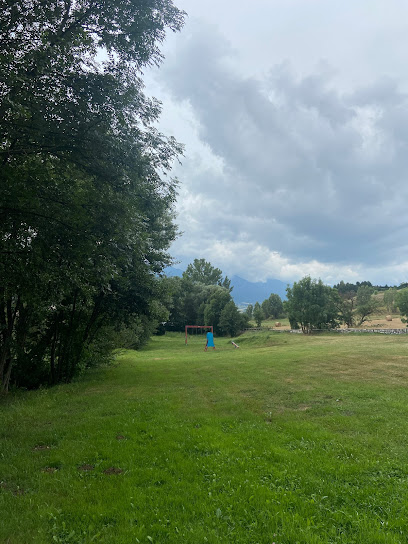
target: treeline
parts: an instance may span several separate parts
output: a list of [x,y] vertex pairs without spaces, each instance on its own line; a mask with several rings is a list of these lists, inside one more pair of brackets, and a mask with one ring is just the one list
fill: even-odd
[[398,286],[378,285],[372,285],[371,281],[356,282],[355,284],[347,282],[341,281],[339,283],[333,286],[340,294],[353,293],[357,293],[358,288],[365,286],[372,288],[376,293],[381,292],[385,292],[393,289],[396,290],[400,290],[408,287],[408,283],[402,283]]
[[[369,282],[363,282],[359,284],[346,284],[342,282],[334,287],[323,284],[322,280],[313,279],[308,276],[298,282],[294,282],[293,286],[287,288],[287,300],[284,304],[292,329],[301,328],[303,332],[309,333],[317,329],[322,330],[334,328],[344,323],[347,327],[360,326],[372,315],[379,310],[380,304],[379,298],[375,296],[378,292]],[[390,313],[398,308],[405,321],[408,314],[408,288],[403,287],[399,289],[391,288],[384,290],[382,303]]]
[[[404,283],[397,287],[375,286],[368,281],[349,283],[342,281],[333,287],[326,285],[320,280],[313,279],[307,276],[287,289],[287,300],[282,301],[278,294],[272,294],[261,303],[249,304],[244,312],[248,318],[254,320],[257,326],[261,326],[262,321],[272,318],[287,317],[292,329],[302,329],[305,333],[309,333],[313,330],[327,330],[344,324],[348,327],[360,326],[377,312],[385,309],[389,314],[398,311],[403,315],[408,315],[406,308],[408,297],[408,284]],[[381,293],[381,298],[377,297]]]
[[195,259],[193,263],[189,265],[181,277],[167,278],[166,283],[170,296],[168,307],[169,311],[169,318],[165,325],[165,330],[184,331],[186,325],[212,325],[216,334],[233,336],[248,326],[248,316],[240,311],[232,299],[230,281],[227,277],[223,277],[222,271],[203,259]]
[[258,327],[260,327],[263,320],[272,318],[276,319],[282,316],[284,312],[284,308],[283,303],[279,295],[273,293],[261,303],[257,302],[254,305],[250,304],[246,307],[245,312],[249,319],[253,319]]
[[[166,250],[177,234],[172,214],[176,182],[166,176],[181,148],[173,139],[164,137],[153,126],[160,113],[160,103],[144,96],[141,76],[143,67],[161,62],[160,46],[168,29],[176,31],[183,25],[184,14],[168,0],[145,2],[130,0],[99,2],[84,0],[80,2],[17,0],[3,3],[0,13],[0,188],[0,391],[7,391],[10,385],[29,387],[69,380],[83,368],[107,358],[114,347],[123,344],[138,346],[150,335],[157,321],[165,319],[163,283],[157,275],[170,261]],[[97,57],[102,50],[106,60]]]

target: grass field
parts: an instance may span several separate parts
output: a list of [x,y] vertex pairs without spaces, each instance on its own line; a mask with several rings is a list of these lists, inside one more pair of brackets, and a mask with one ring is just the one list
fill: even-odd
[[34,392],[11,394],[0,402],[0,542],[10,544],[62,543],[66,544],[93,543],[246,543],[250,544],[341,543],[404,543],[408,541],[408,336],[330,335],[310,336],[273,333],[248,334],[237,339],[241,349],[234,349],[228,339],[217,339],[217,351],[203,352],[203,338],[192,338],[187,347],[179,334],[154,338],[145,351],[121,353],[114,366],[92,371],[77,383]]

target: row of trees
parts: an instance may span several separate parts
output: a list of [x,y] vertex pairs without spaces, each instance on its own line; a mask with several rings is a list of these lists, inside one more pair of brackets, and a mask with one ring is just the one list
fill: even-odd
[[[301,328],[305,333],[309,333],[314,329],[327,329],[334,328],[343,322],[349,327],[362,325],[379,307],[379,301],[374,297],[375,289],[367,282],[363,282],[356,289],[344,288],[351,285],[342,282],[334,288],[324,285],[322,281],[306,277],[287,288],[287,301],[283,304],[292,328]],[[387,289],[384,293],[384,302],[389,312],[398,307],[402,315],[408,316],[408,289],[404,288],[400,290],[394,289]]]
[[170,293],[169,318],[166,328],[170,330],[183,331],[186,325],[213,325],[215,333],[219,335],[235,335],[248,325],[248,317],[239,311],[232,298],[231,293],[230,280],[222,275],[222,271],[214,267],[203,259],[195,259],[193,263],[188,266],[181,278],[175,277],[166,279],[166,285]]
[[356,284],[348,283],[342,281],[333,287],[335,288],[343,299],[351,299],[355,298],[360,287],[369,287],[374,294],[383,293],[383,304],[389,314],[396,311],[398,306],[396,304],[397,295],[404,289],[408,287],[408,283],[403,283],[397,287],[389,287],[388,285],[382,286],[373,286],[369,281],[357,282]]
[[354,284],[341,282],[332,288],[321,281],[306,277],[287,288],[287,299],[283,303],[278,294],[273,294],[261,304],[257,303],[248,305],[245,312],[249,318],[254,320],[259,328],[263,320],[271,318],[275,319],[284,315],[288,317],[292,328],[301,328],[305,333],[309,333],[314,329],[328,329],[336,327],[343,323],[349,327],[360,326],[373,314],[380,309],[380,302],[375,296],[379,291],[383,291],[383,304],[389,314],[399,308],[403,315],[408,315],[405,311],[405,303],[408,309],[408,289],[400,288],[395,288],[373,286],[369,281]]
[[178,31],[183,24],[184,14],[169,0],[99,0],[65,1],[16,0],[2,3],[0,14],[0,185],[0,390],[6,391],[10,383],[28,387],[70,380],[81,368],[101,359],[119,342],[118,335],[131,329],[135,346],[150,334],[154,321],[165,317],[163,286],[156,275],[169,263],[167,248],[176,235],[172,212],[177,182],[166,175],[182,148],[177,142],[158,133],[154,126],[160,112],[160,103],[145,96],[141,76],[143,67],[161,62],[160,46],[167,30]]
[[255,305],[249,304],[245,310],[245,314],[247,315],[249,319],[254,319],[258,327],[260,326],[262,321],[266,319],[274,318],[275,319],[282,316],[284,310],[283,307],[283,303],[279,295],[273,293],[260,304],[259,302],[256,302]]
[[345,282],[342,280],[337,284],[333,286],[338,290],[340,294],[347,292],[353,291],[356,293],[360,286],[365,286],[372,287],[376,293],[389,291],[391,289],[400,290],[408,287],[408,283],[405,282],[400,284],[399,286],[388,286],[388,284],[384,285],[374,285],[369,281],[356,282],[356,283]]

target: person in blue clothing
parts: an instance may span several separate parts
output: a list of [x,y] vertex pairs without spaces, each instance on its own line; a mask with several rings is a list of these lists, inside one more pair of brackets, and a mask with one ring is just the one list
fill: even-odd
[[208,347],[212,347],[215,351],[215,347],[213,333],[211,332],[207,332],[206,337],[206,342],[205,351],[207,351]]

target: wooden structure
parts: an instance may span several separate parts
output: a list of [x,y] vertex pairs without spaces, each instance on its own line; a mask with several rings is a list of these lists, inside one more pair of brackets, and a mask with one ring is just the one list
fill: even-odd
[[188,329],[209,329],[213,334],[213,326],[195,325],[186,325],[185,328],[185,343],[187,346],[188,340]]

